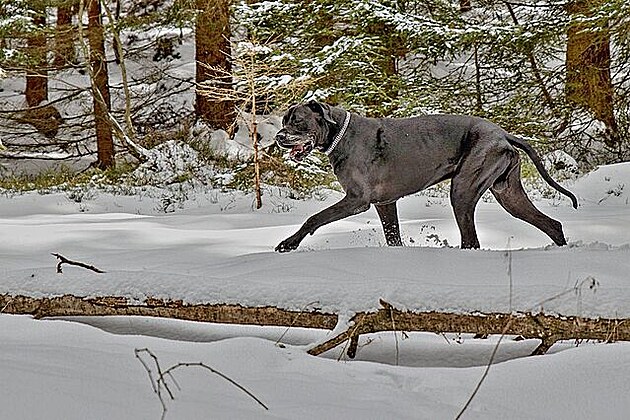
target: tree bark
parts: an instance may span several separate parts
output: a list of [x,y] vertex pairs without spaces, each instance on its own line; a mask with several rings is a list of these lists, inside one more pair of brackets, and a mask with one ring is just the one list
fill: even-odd
[[[571,24],[568,30],[568,34],[566,57],[566,94],[569,101],[592,112],[595,117],[606,125],[608,133],[605,143],[610,147],[617,149],[619,144],[618,126],[614,113],[614,92],[610,69],[611,60],[610,45],[610,35],[607,25],[595,28],[585,23],[576,22]],[[603,4],[603,0],[574,0],[566,5],[568,13],[572,16],[578,16],[593,17],[597,7]]]
[[100,0],[87,0],[88,6],[88,38],[90,49],[90,60],[93,80],[92,83],[95,125],[97,142],[97,159],[96,166],[101,169],[105,169],[114,166],[115,162],[114,157],[114,150],[112,128],[109,118],[111,104],[109,88],[108,73],[105,52]]
[[43,30],[46,24],[45,13],[45,9],[41,8],[37,8],[33,10],[35,14],[33,22],[40,30],[36,33],[30,36],[27,41],[28,53],[31,62],[26,71],[26,82],[25,97],[28,107],[35,107],[44,101],[48,100],[48,78],[46,54],[46,38]]
[[29,57],[29,63],[26,69],[26,76],[25,99],[28,108],[18,120],[31,125],[41,134],[51,139],[55,137],[63,120],[58,110],[52,105],[40,105],[48,100],[48,78],[47,41],[44,31],[46,24],[46,11],[44,6],[34,5],[32,10],[34,14],[33,23],[37,27],[36,31],[27,38],[27,49],[26,53]]
[[55,45],[54,49],[55,55],[53,62],[53,66],[60,68],[66,67],[67,65],[76,61],[76,57],[74,45],[74,40],[72,23],[73,9],[73,5],[74,1],[69,1],[57,7],[57,18],[55,35],[54,39]]
[[[196,5],[198,12],[195,31],[196,41],[196,83],[201,84],[208,81],[226,88],[232,85],[230,54],[231,50],[230,41],[230,8],[231,0],[196,0]],[[196,95],[195,112],[197,117],[206,121],[211,127],[223,129],[230,132],[236,119],[236,115],[234,103],[228,100],[214,100],[207,97],[198,89]]]

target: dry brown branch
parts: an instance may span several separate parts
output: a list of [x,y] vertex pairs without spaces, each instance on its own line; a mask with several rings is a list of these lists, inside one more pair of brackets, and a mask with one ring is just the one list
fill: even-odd
[[380,298],[379,302],[385,309],[389,310],[391,319],[391,328],[393,332],[394,336],[395,344],[395,353],[396,361],[395,365],[398,366],[399,364],[399,347],[398,338],[396,333],[397,331],[395,321],[393,314],[393,309],[394,309],[392,305]]
[[36,298],[19,295],[0,294],[0,307],[6,306],[5,312],[11,314],[29,314],[37,318],[65,316],[101,316],[116,315],[161,317],[203,322],[230,324],[249,324],[254,325],[333,329],[337,322],[337,316],[333,314],[323,313],[317,311],[303,312],[286,310],[273,307],[256,307],[250,308],[237,305],[215,304],[187,304],[180,301],[167,301],[148,297],[143,304],[129,304],[126,298],[113,296],[89,298],[85,298],[69,295],[46,298]]
[[[488,335],[510,335],[521,336],[527,339],[539,339],[543,342],[542,346],[561,340],[582,339],[588,339],[606,341],[610,340],[610,331],[617,327],[615,336],[622,341],[630,340],[630,327],[614,319],[589,319],[529,313],[521,313],[514,315],[497,313],[474,315],[432,312],[416,313],[397,310],[380,309],[377,313],[357,314],[364,317],[361,323],[355,331],[345,331],[329,340],[310,349],[308,353],[312,355],[319,355],[338,346],[355,335],[391,331],[392,315],[399,331],[420,331],[440,333],[445,332],[453,332]],[[353,320],[358,320],[356,315]]]
[[347,350],[347,354],[350,359],[355,358],[358,347],[359,339],[359,335],[354,335],[352,336],[351,336]]
[[[135,136],[131,115],[131,96],[129,88],[126,64],[124,58],[124,53],[122,49],[122,43],[120,39],[120,35],[119,30],[116,24],[116,20],[113,15],[107,1],[99,0],[106,13],[108,19],[111,32],[114,39],[114,45],[117,56],[119,59],[119,63],[125,99],[125,119],[127,126],[127,132],[125,133],[132,143]],[[120,7],[120,1],[117,2],[117,7]]]
[[[171,400],[175,399],[174,393],[170,388],[169,382],[167,379],[171,380],[178,390],[181,390],[173,374],[175,370],[184,367],[198,367],[217,375],[225,380],[246,394],[266,410],[268,410],[267,406],[251,392],[231,378],[217,370],[206,364],[201,362],[180,362],[162,371],[159,360],[155,354],[147,348],[137,349],[137,347],[134,351],[135,356],[140,362],[147,372],[153,390],[157,395],[162,407],[162,412],[161,419],[165,418],[167,410],[166,402],[163,396],[163,390],[165,390]],[[142,354],[146,354],[153,362],[157,375],[155,375],[146,360],[142,359]]]
[[291,324],[291,325],[288,326],[275,343],[275,345],[279,345],[281,341],[291,328],[294,327],[297,322],[299,318],[307,309],[308,308],[312,306],[312,305],[319,304],[319,301],[314,301],[307,304],[296,314],[294,319]]
[[[212,304],[187,304],[180,301],[166,301],[149,297],[143,304],[130,304],[126,298],[113,296],[93,298],[84,298],[70,295],[48,298],[36,298],[19,295],[2,294],[0,298],[0,306],[5,308],[4,312],[11,314],[30,314],[37,318],[60,316],[92,316],[115,315],[163,317],[203,322],[313,328],[333,330],[338,322],[338,315],[313,311],[294,311],[273,307],[245,307],[238,305]],[[630,323],[623,319],[564,317],[539,313],[520,313],[511,315],[500,313],[478,314],[463,314],[432,312],[412,312],[399,310],[392,306],[391,310],[384,308],[374,312],[356,314],[352,319],[355,329],[352,335],[391,331],[393,318],[398,331],[418,331],[439,333],[452,332],[466,334],[499,335],[504,331],[506,335],[521,336],[526,339],[569,340],[576,339],[630,341]],[[309,350],[309,354],[318,355],[339,345],[350,338],[351,332],[347,331]],[[505,329],[506,323],[511,319],[509,329]]]
[[356,352],[358,348],[358,341],[360,334],[357,332],[362,324],[365,316],[361,316],[358,320],[354,326],[352,330],[348,335],[348,342],[346,346],[340,354],[338,360],[339,361],[345,352],[348,356],[348,357],[352,359],[356,356]]
[[[141,162],[147,161],[147,151],[135,143],[131,136],[133,136],[133,129],[131,121],[130,96],[126,76],[126,69],[123,62],[120,69],[125,69],[123,76],[123,85],[125,93],[125,116],[127,120],[128,132],[126,132],[112,114],[109,106],[107,106],[106,100],[103,96],[102,92],[96,87],[95,82],[96,76],[88,59],[85,64],[85,70],[90,77],[91,91],[94,101],[100,103],[105,112],[105,116],[124,147],[134,158]],[[82,52],[85,57],[90,57],[90,51],[83,35],[84,30],[82,22],[83,16],[83,1],[80,2],[78,25],[79,43],[82,49]]]
[[57,253],[50,253],[54,256],[59,260],[56,269],[58,274],[63,274],[62,268],[62,264],[65,264],[77,266],[93,271],[97,273],[105,273],[105,272],[95,267],[95,266],[84,263],[71,260]]
[[0,308],[0,314],[4,312],[12,301],[13,301],[13,298],[9,299],[8,300],[3,306],[1,310]]

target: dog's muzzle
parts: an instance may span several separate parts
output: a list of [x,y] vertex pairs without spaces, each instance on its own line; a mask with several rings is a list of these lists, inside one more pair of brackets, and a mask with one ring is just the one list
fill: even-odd
[[286,132],[286,130],[282,129],[276,134],[275,141],[281,147],[287,149],[291,149],[289,155],[292,160],[298,162],[304,159],[314,148],[314,140],[309,135],[293,135]]

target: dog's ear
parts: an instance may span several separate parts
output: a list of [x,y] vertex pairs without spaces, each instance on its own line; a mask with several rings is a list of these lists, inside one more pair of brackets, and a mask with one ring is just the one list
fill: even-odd
[[307,103],[308,107],[314,111],[319,113],[325,121],[334,125],[339,124],[332,118],[331,111],[331,107],[327,104],[312,100]]
[[286,112],[284,113],[282,121],[283,126],[286,125],[287,122],[290,118],[293,113],[293,112],[298,105],[299,104],[293,103],[288,107]]

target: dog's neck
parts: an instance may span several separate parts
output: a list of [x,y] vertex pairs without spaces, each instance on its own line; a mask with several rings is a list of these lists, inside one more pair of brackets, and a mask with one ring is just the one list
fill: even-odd
[[342,125],[340,129],[336,134],[329,145],[324,152],[326,155],[330,155],[336,147],[346,133],[349,125],[351,115],[350,112],[343,110],[344,114],[344,119]]

